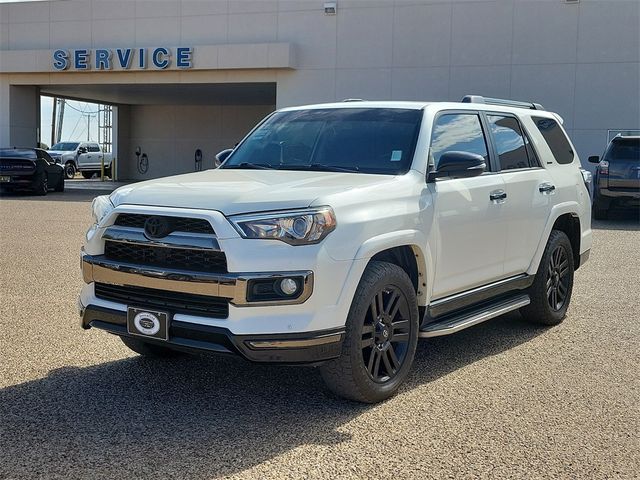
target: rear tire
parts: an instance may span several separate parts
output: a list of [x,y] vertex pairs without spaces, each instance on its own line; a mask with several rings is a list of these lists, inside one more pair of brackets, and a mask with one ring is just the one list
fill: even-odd
[[65,185],[64,184],[65,180],[65,176],[63,175],[61,175],[57,184],[54,190],[56,191],[54,192],[64,192]]
[[46,196],[48,192],[48,179],[46,173],[43,173],[42,177],[40,182],[36,188],[35,193],[40,196]]
[[593,218],[597,220],[604,220],[608,219],[609,205],[602,204],[599,200],[594,200],[592,208]]
[[357,288],[346,322],[346,332],[341,356],[324,364],[320,368],[321,375],[329,389],[337,395],[348,399],[366,403],[376,403],[391,397],[405,380],[413,362],[418,338],[418,308],[415,290],[406,272],[396,265],[384,262],[371,261],[366,268]]
[[547,243],[533,283],[528,292],[531,300],[530,304],[520,309],[522,316],[530,322],[545,325],[557,325],[564,320],[570,301],[572,292],[574,275],[574,261],[571,243],[565,232],[553,230]]
[[123,343],[131,350],[143,356],[157,358],[171,358],[183,355],[182,353],[166,347],[146,342],[136,338],[122,336],[124,337],[120,337]]

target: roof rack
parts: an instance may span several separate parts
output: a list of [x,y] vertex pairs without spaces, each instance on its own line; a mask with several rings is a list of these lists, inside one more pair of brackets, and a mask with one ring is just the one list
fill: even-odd
[[345,98],[347,99],[343,99],[342,102],[363,102],[364,100],[360,98]]
[[477,103],[495,105],[508,106],[517,108],[521,108],[537,110],[545,110],[541,104],[530,102],[517,101],[505,99],[500,99],[480,96],[478,95],[467,95],[462,99],[462,103]]

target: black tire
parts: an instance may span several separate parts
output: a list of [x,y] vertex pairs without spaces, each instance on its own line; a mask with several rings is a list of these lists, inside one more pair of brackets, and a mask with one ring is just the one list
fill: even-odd
[[91,179],[93,177],[94,173],[95,172],[84,171],[86,172],[81,172],[83,178],[87,179]]
[[59,181],[58,182],[54,190],[56,191],[54,192],[64,192],[65,186],[64,184],[65,180],[65,175],[60,175]]
[[104,176],[107,177],[112,178],[111,171],[111,167],[106,167],[104,171]]
[[68,179],[73,179],[75,176],[76,172],[76,168],[73,162],[70,161],[65,164],[64,169],[64,176]]
[[595,199],[592,208],[593,218],[597,220],[605,220],[608,218],[609,206],[604,204]]
[[46,173],[43,173],[40,181],[38,185],[35,190],[36,195],[42,196],[46,196],[48,192],[48,179]]
[[557,325],[564,320],[570,301],[572,292],[574,275],[574,258],[571,243],[565,232],[553,230],[548,241],[533,283],[528,292],[531,300],[530,304],[520,309],[522,316],[527,320],[534,323],[545,325]]
[[120,337],[123,343],[131,350],[143,356],[158,358],[171,358],[183,355],[182,353],[164,346],[149,343],[137,338],[122,336],[124,337]]
[[418,338],[418,308],[415,290],[406,272],[396,265],[384,262],[372,261],[367,267],[358,285],[346,322],[346,331],[341,356],[324,364],[320,368],[321,375],[329,389],[337,395],[348,399],[366,403],[380,402],[392,396],[406,378],[413,362]]

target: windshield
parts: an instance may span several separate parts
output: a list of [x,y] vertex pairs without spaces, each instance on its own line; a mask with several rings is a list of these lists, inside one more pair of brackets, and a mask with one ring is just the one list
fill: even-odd
[[50,148],[50,150],[55,151],[71,151],[76,150],[79,144],[80,143],[66,142],[60,142],[62,143],[57,143]]
[[37,159],[36,154],[34,150],[30,149],[15,149],[12,148],[8,149],[0,149],[0,157],[5,158],[16,158]]
[[613,141],[604,159],[608,161],[640,161],[640,138],[636,139],[624,139]]
[[422,117],[422,110],[384,108],[338,108],[334,109],[317,109],[277,112],[255,129],[233,152],[221,168],[262,168],[288,170],[340,171],[394,175],[406,173],[410,167]]

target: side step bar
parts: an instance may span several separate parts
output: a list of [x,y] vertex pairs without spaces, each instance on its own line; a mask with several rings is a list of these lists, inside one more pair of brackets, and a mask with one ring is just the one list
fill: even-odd
[[429,324],[422,328],[419,333],[420,338],[441,336],[455,333],[488,320],[525,306],[530,303],[530,296],[523,294],[512,298],[459,315]]

